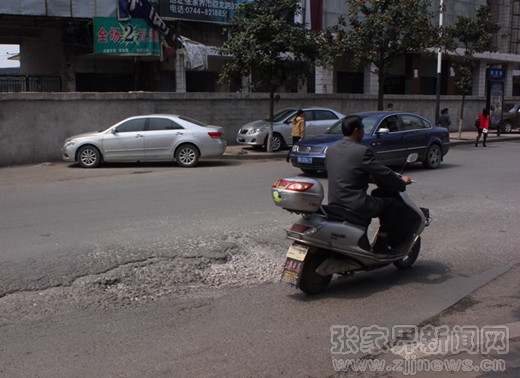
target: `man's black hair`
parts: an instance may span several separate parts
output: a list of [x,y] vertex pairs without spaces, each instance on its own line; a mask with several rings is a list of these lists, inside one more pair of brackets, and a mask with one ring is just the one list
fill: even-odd
[[352,135],[356,128],[357,129],[363,129],[364,127],[362,121],[362,119],[358,116],[348,116],[343,119],[342,124],[342,132],[344,136],[348,136]]

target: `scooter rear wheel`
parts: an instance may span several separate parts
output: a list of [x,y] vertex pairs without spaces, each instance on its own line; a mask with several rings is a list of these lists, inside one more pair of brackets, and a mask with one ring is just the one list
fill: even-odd
[[420,251],[421,245],[421,240],[420,236],[419,236],[413,245],[409,253],[402,259],[393,263],[398,269],[408,269],[414,264],[418,257]]
[[299,288],[305,293],[310,295],[317,294],[325,290],[329,284],[332,278],[332,275],[324,276],[317,274],[316,270],[323,261],[328,257],[328,253],[322,250],[313,250],[308,253],[305,259],[301,278],[299,284]]

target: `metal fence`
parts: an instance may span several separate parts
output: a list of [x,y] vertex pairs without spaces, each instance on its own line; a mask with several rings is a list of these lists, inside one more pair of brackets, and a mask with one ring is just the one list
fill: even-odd
[[62,92],[62,87],[61,78],[54,76],[34,76],[12,75],[0,75],[0,92]]

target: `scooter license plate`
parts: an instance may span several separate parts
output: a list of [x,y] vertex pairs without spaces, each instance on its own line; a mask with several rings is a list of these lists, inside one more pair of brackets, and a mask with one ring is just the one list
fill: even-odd
[[287,257],[282,275],[282,281],[288,283],[292,285],[297,286],[302,273],[304,260],[307,253],[309,249],[309,247],[296,244],[292,244],[289,248],[287,253]]

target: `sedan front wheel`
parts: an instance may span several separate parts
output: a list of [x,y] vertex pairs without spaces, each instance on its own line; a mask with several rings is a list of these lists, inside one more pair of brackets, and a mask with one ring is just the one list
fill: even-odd
[[100,165],[101,161],[101,154],[97,148],[93,146],[84,146],[79,149],[78,154],[78,161],[81,167],[86,168],[94,168]]
[[[276,133],[273,134],[273,135],[271,147],[272,147],[272,152],[276,152],[280,150],[282,148],[283,144],[283,139],[281,135]],[[268,136],[265,141],[265,143],[264,148],[267,149],[268,140]]]

